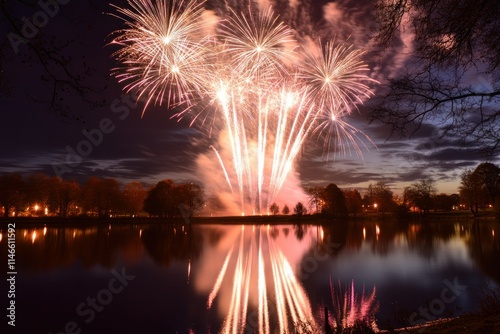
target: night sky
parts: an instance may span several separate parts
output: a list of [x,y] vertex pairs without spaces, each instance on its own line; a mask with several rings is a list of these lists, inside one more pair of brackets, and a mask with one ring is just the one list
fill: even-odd
[[[0,28],[2,39],[0,89],[0,172],[41,172],[83,182],[88,176],[113,177],[123,182],[138,180],[151,185],[166,177],[181,182],[196,181],[195,160],[198,152],[208,151],[209,141],[203,131],[189,127],[188,120],[171,119],[173,113],[165,107],[149,107],[141,118],[144,105],[121,92],[123,85],[109,74],[117,62],[111,57],[117,46],[106,45],[112,40],[111,33],[123,27],[123,22],[108,13],[117,13],[107,2],[90,0],[82,1],[62,1],[60,8],[33,37],[17,44],[17,53],[9,38],[13,22],[23,29],[23,17],[33,20],[42,9],[35,1],[33,6],[19,4],[9,9],[9,18],[1,17]],[[313,138],[306,143],[297,168],[303,186],[324,185],[333,182],[342,188],[355,187],[361,190],[378,181],[385,181],[395,193],[401,192],[402,188],[425,177],[433,177],[439,190],[449,194],[457,192],[460,175],[465,168],[474,168],[485,159],[473,142],[466,148],[461,148],[458,140],[440,138],[439,124],[427,123],[409,137],[390,136],[390,129],[376,122],[368,124],[368,111],[384,91],[383,81],[406,66],[411,58],[411,33],[403,33],[401,42],[386,50],[374,47],[372,38],[375,31],[371,1],[342,0],[333,2],[314,1],[316,7],[310,10],[312,19],[294,24],[319,36],[335,36],[367,51],[365,59],[370,68],[370,76],[383,84],[373,87],[375,95],[345,120],[365,132],[376,146],[365,140],[364,159],[353,154],[331,156],[327,162],[322,156],[322,143]],[[70,89],[53,97],[54,86],[29,44],[45,43],[67,62],[67,67],[74,76],[81,76],[81,82],[90,89],[83,96]],[[81,161],[67,161],[68,154],[98,128],[104,131],[102,138],[93,137],[96,142]],[[64,82],[67,75],[52,63],[50,67],[53,73]],[[126,6],[126,1],[110,1],[119,6]],[[481,78],[473,78],[477,83],[481,85]],[[217,2],[206,5],[218,7]]]

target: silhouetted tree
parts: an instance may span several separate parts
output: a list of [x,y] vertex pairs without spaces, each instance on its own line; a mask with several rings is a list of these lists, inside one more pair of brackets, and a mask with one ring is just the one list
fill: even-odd
[[[91,82],[91,78],[99,78],[104,79],[104,75],[96,70],[97,63],[93,64],[90,56],[94,51],[87,47],[81,47],[86,40],[85,35],[94,31],[93,22],[88,22],[82,26],[80,19],[71,19],[71,15],[61,14],[65,19],[58,19],[58,29],[46,27],[43,18],[40,26],[29,16],[26,20],[22,20],[20,13],[31,13],[35,12],[44,13],[39,5],[40,1],[25,1],[1,2],[0,7],[2,22],[5,29],[1,37],[0,54],[0,63],[2,69],[0,76],[0,95],[21,95],[31,99],[30,87],[44,87],[43,92],[38,92],[40,96],[46,96],[46,99],[33,96],[33,100],[47,105],[59,118],[65,122],[79,120],[80,116],[70,106],[71,101],[78,100],[93,108],[105,104],[102,93],[105,86],[97,87],[95,81]],[[85,10],[81,15],[98,17],[102,11],[92,1],[73,3],[63,5],[57,2],[52,2],[55,13],[63,13],[71,9],[65,8],[77,6],[78,10]],[[17,75],[15,68],[20,66],[29,66],[31,77],[24,77],[23,80],[29,80],[30,88],[22,85],[11,85]],[[61,34],[60,31],[73,31],[74,35],[70,37],[66,34]],[[51,7],[50,2],[43,2],[47,5]]]
[[179,202],[177,206],[180,211],[182,215],[191,218],[194,213],[200,211],[203,207],[205,203],[205,195],[202,187],[196,184],[192,183],[187,183],[174,186],[174,198],[177,198]]
[[375,184],[376,185],[369,184],[367,192],[369,197],[370,202],[370,206],[377,204],[377,211],[382,212],[392,212],[396,206],[393,200],[393,193],[385,183],[380,181]]
[[478,215],[479,206],[482,196],[484,199],[484,194],[482,191],[482,186],[481,181],[478,174],[474,173],[470,170],[466,169],[461,175],[461,183],[459,187],[460,195],[461,200],[467,203],[468,207],[474,215]]
[[432,199],[433,205],[434,210],[445,211],[450,211],[454,208],[452,207],[459,204],[456,198],[456,196],[448,195],[443,193],[435,195]]
[[487,199],[488,203],[483,204],[490,204],[494,203],[496,198],[500,195],[500,167],[492,163],[488,162],[483,162],[475,168],[474,172],[478,177],[481,183],[481,187],[487,195]]
[[285,204],[285,205],[282,210],[282,214],[284,215],[288,215],[290,213],[290,209],[289,209],[288,205]]
[[300,218],[304,215],[305,215],[307,211],[303,203],[299,202],[295,205],[294,210],[294,214]]
[[315,213],[321,213],[322,209],[323,200],[322,199],[322,193],[324,192],[325,188],[320,186],[313,186],[315,187],[310,187],[305,189],[306,192],[309,198],[309,208],[315,210]]
[[323,191],[321,196],[324,204],[323,205],[322,212],[330,216],[341,217],[346,217],[348,214],[348,212],[345,199],[344,194],[340,188],[335,184],[331,183]]
[[25,204],[31,208],[37,205],[41,210],[48,206],[49,196],[50,196],[49,189],[49,178],[46,174],[40,173],[36,173],[27,176],[24,181],[25,183]]
[[17,216],[21,210],[21,208],[24,204],[25,186],[24,181],[22,177],[19,173],[11,173],[7,174],[0,175],[0,203],[4,209],[4,217],[8,217],[14,208],[15,214]]
[[478,215],[479,207],[495,203],[497,198],[500,196],[500,168],[494,164],[487,162],[479,164],[474,170],[465,170],[461,176],[461,183],[459,188],[461,200],[467,203],[473,214]]
[[435,181],[430,178],[428,178],[412,184],[406,192],[406,196],[411,204],[416,207],[425,214],[428,214],[432,206],[432,197],[436,194],[437,190],[435,186]]
[[149,214],[154,216],[173,218],[175,204],[174,203],[174,195],[173,191],[174,185],[172,180],[164,180],[159,182],[149,191],[147,196],[144,202],[144,210]]
[[[387,95],[383,97],[381,104],[373,110],[372,117],[392,126],[393,130],[402,133],[409,129],[418,129],[424,122],[437,119],[445,121],[444,135],[459,136],[468,147],[472,140],[487,147],[490,154],[495,154],[500,146],[500,92],[499,88],[500,78],[498,74],[500,67],[500,2],[467,0],[456,1],[440,0],[396,0],[392,1],[377,0],[378,21],[380,26],[377,38],[380,44],[387,47],[403,32],[411,36],[413,54],[409,59],[405,70],[397,72],[397,77],[389,78],[389,89]],[[470,80],[473,76],[481,80]]]
[[275,216],[276,215],[279,213],[279,207],[277,203],[275,202],[274,202],[270,205],[269,209],[270,213]]
[[60,186],[60,202],[59,215],[66,218],[71,211],[70,208],[72,206],[76,206],[82,190],[80,184],[73,180],[64,180]]
[[123,190],[124,208],[125,212],[132,216],[137,215],[143,211],[144,201],[147,196],[147,192],[142,183],[137,181],[133,181],[126,184]]
[[50,213],[54,213],[65,218],[72,213],[76,213],[78,210],[71,210],[71,207],[75,207],[82,199],[82,189],[79,183],[74,180],[63,180],[55,176],[48,179],[49,197],[47,206]]
[[120,211],[123,206],[123,198],[120,189],[120,185],[117,180],[110,178],[102,179],[92,176],[87,181],[82,189],[83,203],[86,210],[96,214],[100,217],[108,217],[113,212]]
[[358,190],[356,189],[345,189],[347,190],[343,190],[344,195],[348,212],[353,214],[354,215],[355,215],[361,212],[362,208],[362,199],[360,194]]

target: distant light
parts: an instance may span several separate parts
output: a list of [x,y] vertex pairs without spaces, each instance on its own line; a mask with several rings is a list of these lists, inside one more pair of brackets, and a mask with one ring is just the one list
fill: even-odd
[[363,227],[363,232],[362,230],[363,235],[363,239],[366,239],[366,229],[367,228]]
[[37,236],[36,231],[33,231],[32,236],[32,245],[35,241]]
[[493,228],[492,230],[492,236],[494,237],[495,236],[495,232]]
[[34,206],[35,211],[38,211],[39,210],[39,206],[37,205]]
[[380,228],[377,224],[376,226],[376,234],[379,235],[380,233]]
[[49,208],[45,207],[44,212],[45,215],[48,215],[48,209]]
[[45,236],[47,232],[47,228],[45,226],[43,230],[43,235]]

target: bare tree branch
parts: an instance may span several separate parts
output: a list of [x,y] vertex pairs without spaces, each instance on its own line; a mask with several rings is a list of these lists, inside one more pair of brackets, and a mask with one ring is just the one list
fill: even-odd
[[393,133],[404,135],[417,129],[425,122],[431,122],[442,125],[446,135],[458,137],[465,143],[474,140],[483,145],[488,155],[497,155],[500,144],[500,72],[500,2],[492,0],[378,0],[377,17],[381,26],[377,38],[379,44],[389,47],[391,41],[397,39],[400,29],[410,29],[413,34],[413,45],[414,53],[407,65],[406,71],[400,73],[397,77],[388,79],[387,93],[371,113],[371,121],[377,120],[391,126]]
[[[37,34],[21,45],[23,53],[19,56],[24,58],[26,63],[39,69],[41,73],[40,79],[46,83],[46,87],[51,87],[50,98],[46,100],[33,96],[28,96],[35,101],[48,104],[49,108],[63,121],[74,121],[79,119],[72,112],[68,100],[75,97],[82,101],[92,108],[102,105],[103,100],[96,96],[103,90],[88,83],[94,71],[86,62],[76,63],[69,54],[68,48],[74,47],[73,43],[82,36],[71,40],[67,40],[46,34],[44,29],[40,28]],[[20,1],[13,3],[4,0],[0,1],[0,10],[7,24],[9,32],[23,38],[22,26],[23,21],[15,15],[20,11],[19,6],[23,5],[28,14],[37,8],[38,1]],[[12,52],[10,43],[7,36],[2,45],[1,53]],[[2,87],[5,83],[5,71],[2,71]],[[58,11],[64,11],[61,5]],[[6,65],[2,63],[2,70]]]

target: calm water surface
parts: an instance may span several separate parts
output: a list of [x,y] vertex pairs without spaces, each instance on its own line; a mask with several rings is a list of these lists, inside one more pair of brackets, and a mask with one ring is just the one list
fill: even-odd
[[[500,224],[492,222],[389,223],[373,221],[316,225],[167,225],[155,224],[131,225],[104,223],[87,227],[17,227],[16,252],[17,266],[16,295],[16,333],[218,333],[222,331],[235,332],[283,332],[291,329],[295,321],[306,320],[321,327],[324,323],[324,306],[334,312],[335,302],[348,295],[355,319],[363,310],[379,308],[375,315],[377,324],[381,329],[431,317],[444,317],[479,308],[483,288],[500,284]],[[6,254],[6,227],[2,227],[1,253]]]

